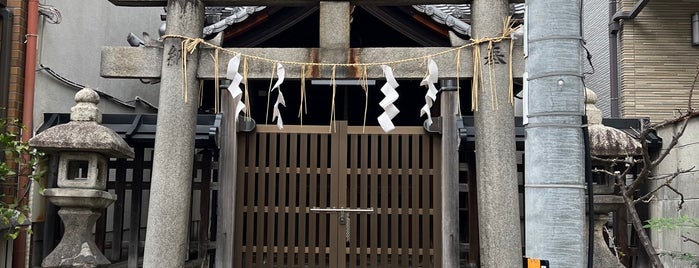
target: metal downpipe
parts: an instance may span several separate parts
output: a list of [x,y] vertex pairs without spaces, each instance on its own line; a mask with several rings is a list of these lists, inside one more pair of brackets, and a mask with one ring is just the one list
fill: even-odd
[[646,6],[650,0],[641,0],[635,4],[633,9],[630,11],[617,11],[617,0],[609,0],[609,57],[610,63],[610,103],[611,117],[616,118],[620,117],[619,106],[620,91],[619,87],[618,60],[618,33],[622,28],[620,20],[633,20],[642,10]]
[[[33,120],[34,98],[35,80],[36,58],[39,6],[38,0],[29,0],[28,5],[26,41],[25,53],[24,86],[22,106],[22,123],[26,128],[22,130],[21,140],[26,142],[32,137],[33,131]],[[28,258],[27,241],[28,236],[26,232],[21,232],[14,242],[13,263],[13,267],[26,267]],[[17,189],[18,196],[24,195],[25,192],[29,190],[29,178],[25,176],[19,176]],[[26,205],[28,201],[24,200],[22,203]]]

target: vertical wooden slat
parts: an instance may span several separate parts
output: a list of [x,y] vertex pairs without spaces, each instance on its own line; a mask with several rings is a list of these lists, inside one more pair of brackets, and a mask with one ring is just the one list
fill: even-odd
[[421,176],[418,174],[421,157],[419,151],[420,145],[419,141],[420,135],[413,135],[411,145],[411,154],[412,162],[410,170],[412,171],[412,185],[411,194],[412,202],[411,207],[413,211],[412,216],[412,225],[411,240],[413,252],[412,257],[412,267],[420,267],[420,259],[422,254],[419,253],[421,248],[426,248],[424,247],[420,247],[420,236],[424,231],[424,229],[419,228],[420,222],[420,215],[424,215],[424,208],[422,213],[419,212],[420,207],[420,189],[422,188],[420,185],[420,180]]
[[380,137],[381,143],[380,147],[381,157],[379,161],[381,168],[381,187],[379,191],[381,202],[381,222],[380,226],[381,234],[381,267],[389,267],[389,236],[390,232],[389,219],[389,184],[390,176],[388,175],[389,171],[389,144],[390,140],[388,135],[383,135],[378,137]]
[[[359,166],[357,157],[358,155],[358,135],[350,135],[350,141],[348,144],[350,152],[349,166],[350,174],[348,178],[349,190],[345,194],[349,195],[349,202],[346,207],[352,208],[357,207],[364,208],[359,204],[357,196],[359,185],[358,170]],[[357,267],[357,262],[358,234],[360,233],[359,224],[361,217],[361,215],[357,213],[352,213],[350,226],[351,230],[349,245],[349,251],[346,251],[344,245],[341,247],[344,252],[348,252],[349,262],[349,267]]]
[[[319,175],[320,181],[320,189],[319,193],[320,207],[330,207],[328,196],[329,191],[328,184],[330,174],[328,174],[328,168],[330,165],[328,159],[331,153],[328,147],[328,135],[320,135],[320,171]],[[319,213],[319,243],[320,249],[319,262],[321,267],[327,267],[328,262],[327,247],[329,246],[328,239],[328,230],[329,214],[325,213]]]
[[130,226],[130,230],[128,252],[128,268],[134,268],[138,267],[138,258],[140,239],[140,228],[141,208],[143,177],[144,169],[143,165],[144,159],[144,147],[136,147],[134,149],[135,153],[133,169],[133,179],[131,191],[131,205]]
[[279,181],[279,185],[277,189],[278,195],[279,196],[277,205],[279,210],[276,227],[278,236],[277,239],[277,253],[275,265],[280,266],[289,267],[290,263],[287,260],[287,256],[293,256],[290,245],[286,244],[287,238],[286,231],[286,227],[290,225],[287,221],[288,212],[287,211],[294,207],[294,206],[287,203],[288,199],[287,194],[291,195],[289,189],[287,186],[287,181],[295,178],[295,168],[292,166],[290,170],[291,175],[285,171],[288,166],[289,153],[287,149],[290,145],[291,151],[295,151],[295,142],[289,145],[288,136],[291,135],[295,138],[295,134],[290,134],[282,133],[279,142],[280,148],[279,152],[280,162],[279,160],[280,174],[278,175]]
[[409,229],[410,224],[409,203],[409,165],[410,157],[409,135],[402,135],[401,146],[402,152],[399,156],[401,160],[401,195],[401,199],[400,206],[402,210],[401,217],[401,252],[402,250],[401,259],[401,267],[409,267],[409,250],[410,246],[409,241],[410,234]]
[[[249,202],[245,202],[246,192],[250,194],[249,189],[245,188],[245,183],[252,176],[249,171],[251,165],[246,160],[250,159],[250,155],[246,155],[246,152],[253,151],[249,149],[250,145],[250,136],[255,134],[240,134],[237,150],[237,176],[234,178],[220,178],[220,180],[227,179],[233,179],[236,184],[235,220],[234,249],[233,263],[232,267],[244,267],[244,257],[250,255],[250,249],[242,247],[244,243],[247,247],[250,244],[243,241],[250,236],[250,232],[243,232],[244,229],[250,230],[249,223],[245,227],[244,218],[250,218],[250,210]],[[219,254],[232,254],[229,252],[216,252]],[[221,210],[224,214],[226,210]],[[219,204],[221,207],[223,204]]]
[[[318,149],[318,143],[321,136],[315,135],[310,135],[310,166],[309,164],[310,188],[309,192],[310,198],[310,207],[320,207],[324,204],[319,204],[319,196],[317,195],[318,189],[318,182],[319,178],[318,173],[318,160],[319,156]],[[318,240],[320,235],[318,225],[319,215],[315,213],[311,213],[308,215],[310,220],[309,229],[309,246],[309,261],[308,266],[312,268],[316,267],[316,263],[320,258],[319,256],[322,251],[317,248],[320,244]]]
[[[46,202],[46,207],[44,225],[42,239],[43,237],[43,244],[41,250],[41,256],[43,260],[54,248],[57,244],[56,240],[59,239],[56,234],[58,233],[61,223],[61,221],[57,213],[59,208],[55,205],[49,202]],[[48,165],[46,169],[47,188],[53,188],[57,187],[57,177],[59,162],[59,157],[54,154],[48,154]],[[122,218],[123,214],[118,216]]]
[[[331,177],[331,187],[332,191],[331,200],[331,206],[345,207],[348,202],[347,193],[348,180],[347,167],[347,141],[348,137],[347,130],[347,121],[341,121],[337,123],[337,131],[332,134],[334,142],[331,148],[333,157],[334,158],[331,167],[333,168],[335,175]],[[346,234],[347,228],[351,222],[344,225],[340,225],[339,221],[340,213],[331,213],[331,254],[335,251],[335,265],[330,265],[339,268],[346,268],[346,242],[347,238]]]
[[277,141],[280,134],[276,133],[269,134],[270,141],[267,155],[269,164],[266,169],[269,170],[267,181],[267,191],[265,207],[267,219],[266,222],[265,234],[266,240],[265,247],[266,245],[266,255],[265,253],[266,263],[265,267],[273,267],[275,262],[274,258],[275,256],[274,252],[276,249],[274,245],[275,221],[275,215],[277,215],[278,207],[276,203],[277,199],[277,194],[276,182],[279,177],[279,173],[277,163],[277,158],[279,155],[278,145]]
[[398,246],[399,239],[398,235],[399,227],[399,205],[398,207],[399,199],[399,171],[398,166],[400,156],[398,147],[400,146],[399,139],[399,135],[387,135],[390,141],[390,172],[391,172],[390,179],[390,196],[391,218],[390,231],[391,249],[390,262],[392,267],[400,267],[398,262],[399,258],[399,244]]
[[254,264],[258,267],[262,267],[265,257],[264,244],[264,234],[266,229],[264,207],[265,206],[266,184],[269,177],[269,173],[267,161],[268,152],[267,147],[269,133],[259,133],[259,140],[258,165],[260,169],[259,176],[257,179],[257,200],[255,205],[256,207],[256,218],[257,222],[256,227],[256,240],[255,245],[257,249],[255,252]]
[[431,150],[429,152],[429,137],[422,135],[420,145],[422,151],[420,169],[421,174],[420,177],[422,183],[421,206],[423,211],[421,216],[422,220],[422,244],[423,252],[421,261],[423,266],[432,267],[431,261],[432,255],[429,250],[433,248],[434,242],[432,239],[434,231],[430,227],[430,219],[432,216],[430,202],[432,198],[431,192],[430,177],[429,173],[430,167],[429,163]]
[[[308,176],[307,178],[308,156],[309,153],[307,148],[308,144],[308,135],[304,134],[299,134],[300,142],[298,158],[300,170],[298,188],[291,188],[291,191],[298,192],[298,197],[297,195],[299,214],[292,214],[299,218],[299,224],[297,228],[293,229],[298,240],[298,253],[296,257],[298,260],[299,267],[303,267],[307,264],[308,236],[309,233],[308,228],[308,224],[306,220],[308,216],[307,210],[308,208],[307,198],[306,198],[308,191],[307,184]],[[296,160],[296,153],[291,156],[295,158]],[[295,159],[291,161],[295,164]]]
[[432,177],[432,184],[433,204],[435,211],[433,218],[433,223],[435,227],[433,230],[434,241],[435,255],[434,259],[435,267],[441,267],[443,254],[442,241],[441,231],[442,225],[442,214],[443,212],[441,198],[442,193],[440,185],[441,179],[441,138],[435,136],[431,137],[432,141],[431,146],[432,151],[430,153],[433,157],[430,167],[434,170],[434,174]]
[[[256,253],[252,248],[256,248],[256,235],[255,231],[258,231],[259,226],[255,225],[257,218],[259,212],[254,210],[257,206],[257,192],[256,190],[263,175],[254,169],[261,168],[264,164],[260,162],[257,155],[258,153],[259,144],[265,141],[259,138],[259,134],[250,134],[249,137],[248,147],[249,161],[247,178],[248,190],[245,194],[247,197],[247,211],[246,218],[247,216],[246,232],[245,236],[247,237],[246,248],[246,254],[245,258],[246,262],[245,267],[253,267],[254,257]],[[264,152],[260,152],[260,154],[264,154]]]
[[[361,143],[359,164],[360,172],[360,198],[359,207],[366,208],[370,207],[368,202],[369,192],[369,177],[368,173],[370,161],[368,157],[368,152],[370,149],[368,135],[361,135],[360,142]],[[368,246],[368,233],[371,227],[368,221],[371,219],[372,215],[361,214],[358,218],[358,231],[361,230],[360,245],[360,251],[359,255],[360,259],[360,268],[366,268],[368,264],[369,251],[367,250]],[[354,146],[360,146],[359,144]]]
[[205,150],[203,153],[203,158],[201,168],[202,173],[200,193],[200,206],[199,211],[200,215],[198,251],[198,259],[204,259],[207,254],[209,239],[208,237],[209,223],[210,195],[210,188],[212,164],[212,154],[210,150]]
[[126,165],[127,161],[123,157],[115,160],[115,166],[116,170],[115,175],[115,193],[118,197],[114,205],[113,229],[111,254],[111,261],[116,262],[121,260],[121,254],[123,235],[124,219],[125,195],[126,173]]
[[379,162],[378,158],[379,144],[378,135],[370,135],[371,140],[371,144],[370,148],[371,152],[371,187],[369,191],[371,198],[371,206],[376,208],[377,212],[372,214],[371,235],[371,252],[370,257],[374,267],[381,267],[379,250],[380,250],[379,239],[379,235],[378,231],[382,228],[379,225],[379,219],[380,213],[386,213],[379,205],[379,199],[380,195],[379,184],[379,178],[378,174],[379,170]]
[[466,153],[466,160],[468,164],[468,213],[469,221],[468,225],[469,231],[469,263],[480,264],[479,255],[479,238],[478,234],[479,229],[478,222],[478,216],[477,209],[478,211],[477,196],[476,194],[477,190],[476,165],[475,158],[475,152],[471,151]]

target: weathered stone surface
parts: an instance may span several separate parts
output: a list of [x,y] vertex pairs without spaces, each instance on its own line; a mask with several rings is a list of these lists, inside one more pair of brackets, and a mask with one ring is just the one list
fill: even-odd
[[[509,41],[490,45],[486,43],[480,44],[482,70],[485,74],[480,77],[482,85],[477,94],[479,99],[474,116],[476,135],[475,148],[478,206],[480,261],[480,267],[521,267],[522,250],[517,176],[517,157],[514,135],[514,108],[509,99],[509,66],[498,60],[506,61],[509,57]],[[474,0],[472,4],[473,36],[478,38],[500,36],[503,22],[510,12],[506,1]],[[494,52],[494,47],[501,47],[500,54]],[[492,54],[487,51],[493,49]]]
[[59,244],[42,262],[42,267],[104,267],[110,263],[100,251],[92,239],[91,229],[100,215],[100,213],[90,209],[84,208],[63,208],[58,212],[65,226],[64,236]]
[[[185,212],[190,208],[195,133],[198,103],[198,95],[199,82],[196,77],[200,50],[195,50],[188,55],[186,72],[182,69],[180,54],[169,59],[168,52],[175,51],[184,53],[181,40],[168,38],[163,41],[164,47],[161,64],[162,70],[157,129],[155,140],[146,236],[143,267],[155,267],[172,268],[183,267],[189,245],[187,241],[189,215]],[[201,37],[204,21],[204,6],[201,1],[193,0],[168,1],[168,10],[166,34]]]
[[49,201],[62,208],[58,212],[65,226],[65,231],[60,243],[42,262],[42,267],[101,267],[110,263],[100,252],[92,238],[92,229],[100,214],[100,210],[107,207],[116,200],[116,195],[105,191],[107,178],[107,157],[133,157],[134,151],[112,130],[100,125],[101,113],[97,106],[100,96],[92,89],[84,88],[75,95],[76,105],[71,108],[71,122],[50,128],[31,139],[28,144],[34,148],[50,152],[57,152],[59,157],[58,186],[71,188],[55,188],[47,189],[42,193]]
[[[106,189],[108,167],[106,158],[100,154],[87,152],[63,152],[60,157],[57,183],[58,187],[67,188],[77,188],[102,190]],[[76,169],[81,169],[86,168],[86,176],[79,175]],[[81,167],[72,166],[77,162],[82,162],[86,164]]]
[[591,89],[586,89],[586,98],[585,103],[586,112],[588,116],[588,124],[590,151],[591,155],[598,156],[628,156],[641,154],[641,147],[640,142],[625,132],[618,129],[602,125],[602,118],[601,111],[595,105],[597,98],[596,94]]
[[608,246],[605,241],[604,234],[604,226],[608,220],[609,216],[597,214],[599,215],[595,215],[594,226],[593,267],[598,268],[604,268],[625,267],[620,263],[618,258],[609,250]]
[[34,148],[48,152],[76,151],[93,152],[101,153],[109,157],[133,158],[134,152],[122,138],[112,130],[99,124],[101,121],[101,113],[96,105],[99,101],[99,97],[95,91],[89,88],[85,88],[76,94],[75,99],[77,103],[71,110],[71,122],[50,128],[40,133],[28,141],[29,145]]
[[[105,191],[89,189],[54,188],[50,188],[45,190],[43,194],[50,202],[60,207],[71,207],[75,208],[98,209],[104,208],[108,206],[116,200],[117,196],[111,193]],[[91,225],[87,227],[91,229]]]
[[[104,47],[102,53],[100,75],[104,77],[117,78],[159,78],[162,59],[162,48]],[[350,61],[333,62],[338,64],[347,63],[377,63],[398,61],[442,52],[453,48],[448,47],[402,48],[390,48],[349,48]],[[227,48],[246,55],[250,55],[282,61],[289,61],[309,63],[318,61],[318,48]],[[460,72],[457,76],[456,51],[448,53],[433,58],[439,67],[440,78],[472,77],[473,71],[472,53],[470,48],[464,48],[461,52],[461,61]],[[213,49],[200,46],[199,66],[197,70],[197,78],[204,79],[215,79]],[[397,64],[395,69],[396,77],[422,79],[425,75],[424,59]],[[249,60],[248,73],[249,78],[269,78],[272,64],[268,61],[254,60]],[[524,60],[521,42],[515,41],[513,56],[513,74],[515,78],[521,78],[524,71]],[[224,78],[228,62],[234,55],[230,53],[219,53],[219,77]],[[284,65],[286,72],[286,78],[298,80],[301,76],[301,65]],[[338,79],[359,77],[358,72],[344,71],[348,67],[338,66]],[[367,69],[369,78],[383,78],[383,73],[378,65]],[[306,78],[330,78],[330,67],[324,67],[323,72]]]
[[74,101],[75,99],[76,105],[71,108],[71,121],[93,121],[97,123],[102,123],[102,116],[101,112],[97,106],[100,100],[99,96],[95,91],[88,88],[84,88],[75,94]]
[[81,151],[98,152],[110,157],[127,158],[132,158],[134,154],[133,150],[126,143],[120,136],[110,129],[94,122],[77,122],[73,121],[68,123],[52,127],[30,139],[29,144],[31,147],[48,152],[75,151]]

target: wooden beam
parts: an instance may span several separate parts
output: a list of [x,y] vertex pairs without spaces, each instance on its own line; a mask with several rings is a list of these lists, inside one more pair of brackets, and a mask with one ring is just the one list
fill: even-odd
[[[162,48],[127,47],[103,47],[102,53],[100,76],[108,78],[159,78],[161,73],[162,55]],[[431,55],[451,49],[450,47],[425,47],[421,48],[350,48],[350,63],[375,63],[400,61],[405,59]],[[243,54],[281,61],[312,63],[319,61],[318,48],[226,48]],[[391,65],[397,78],[410,79],[422,79],[425,75],[424,58],[413,61]],[[457,78],[456,67],[456,51],[433,57],[439,68],[439,78]],[[214,79],[214,49],[203,48],[199,58],[198,79]],[[270,79],[273,62],[249,58],[248,77],[252,79]],[[461,52],[461,67],[459,77],[471,77],[473,72],[472,52],[470,48],[464,48]],[[513,56],[513,75],[519,79],[524,69],[522,46],[515,45]],[[224,78],[228,62],[234,54],[222,51],[219,54],[219,78]],[[297,79],[301,78],[301,69],[300,65],[282,63],[286,70],[286,78]],[[359,68],[340,72],[339,69],[348,69],[338,65],[338,74],[346,74],[335,78],[342,79],[359,78]],[[331,66],[320,67],[320,72],[305,76],[309,78],[330,78]],[[368,69],[368,78],[384,78],[381,68],[377,65]]]
[[[278,6],[291,6],[318,5],[321,1],[319,0],[202,0],[206,6],[234,6],[255,5]],[[372,5],[401,6],[419,4],[470,4],[472,0],[353,0],[349,1],[344,1],[357,5]],[[166,6],[167,0],[108,0],[113,4],[117,6]],[[510,0],[509,3],[523,3],[525,0]],[[326,1],[327,2],[344,2],[342,1],[334,0]]]

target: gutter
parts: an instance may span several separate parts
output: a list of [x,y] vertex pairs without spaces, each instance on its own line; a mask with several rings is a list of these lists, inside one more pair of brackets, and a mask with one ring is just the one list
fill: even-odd
[[639,0],[641,1],[637,2],[632,11],[619,11],[615,13],[612,17],[613,21],[618,24],[621,19],[625,19],[626,20],[635,18],[647,4],[650,0]]
[[619,118],[619,96],[618,53],[618,33],[621,29],[620,20],[631,20],[635,18],[649,2],[649,0],[641,0],[635,4],[633,9],[630,11],[617,11],[617,0],[609,0],[609,34],[610,84],[610,102],[611,118]]
[[[39,4],[38,0],[28,0],[27,25],[25,54],[24,83],[22,119],[22,123],[27,128],[22,130],[21,140],[26,142],[32,137],[33,131],[33,118],[34,100],[35,78],[37,41],[39,10]],[[28,236],[26,232],[21,232],[14,242],[13,263],[13,267],[27,267],[28,249],[27,238]],[[29,178],[21,175],[18,179],[18,197],[24,195],[29,189]],[[26,199],[21,202],[26,206]]]

